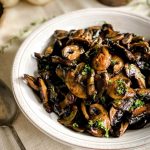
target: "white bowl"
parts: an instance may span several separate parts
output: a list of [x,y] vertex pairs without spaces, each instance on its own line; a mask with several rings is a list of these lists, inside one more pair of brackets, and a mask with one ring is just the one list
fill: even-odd
[[45,23],[28,37],[19,49],[14,62],[12,74],[12,84],[15,97],[18,104],[20,108],[25,115],[36,127],[49,136],[62,143],[67,144],[79,146],[88,149],[88,148],[95,149],[114,149],[129,148],[139,146],[150,142],[150,128],[148,127],[143,129],[132,131],[127,132],[122,136],[118,138],[99,138],[84,134],[74,132],[63,126],[57,122],[57,116],[53,113],[49,114],[45,111],[43,107],[37,100],[31,89],[23,82],[21,78],[25,73],[28,74],[33,75],[37,69],[37,65],[36,60],[33,59],[32,56],[34,52],[42,52],[45,47],[49,41],[51,36],[56,29],[62,29],[67,30],[74,29],[83,28],[94,25],[100,25],[105,21],[112,24],[116,30],[123,32],[132,32],[140,35],[144,35],[145,37],[150,39],[150,19],[137,16],[132,14],[126,13],[121,12],[109,9],[86,9],[66,14],[55,18]]

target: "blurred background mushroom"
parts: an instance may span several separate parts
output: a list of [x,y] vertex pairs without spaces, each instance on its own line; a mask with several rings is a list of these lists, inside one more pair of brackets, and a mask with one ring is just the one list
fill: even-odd
[[1,0],[0,2],[2,3],[4,7],[11,7],[17,4],[20,0]]

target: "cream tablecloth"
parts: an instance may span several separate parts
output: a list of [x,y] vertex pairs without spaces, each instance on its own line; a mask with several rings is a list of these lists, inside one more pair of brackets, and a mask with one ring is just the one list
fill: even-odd
[[[0,47],[6,45],[8,40],[12,36],[19,36],[19,41],[15,40],[9,41],[10,46],[4,50],[6,51],[2,54],[0,54],[0,78],[4,80],[9,87],[11,87],[11,70],[14,57],[21,43],[29,32],[25,35],[26,30],[30,31],[34,29],[30,27],[34,24],[38,24],[39,20],[46,18],[50,18],[72,11],[85,8],[102,7],[107,7],[94,0],[51,0],[50,3],[43,7],[31,5],[23,1],[13,8],[7,9],[0,24]],[[73,148],[69,146],[64,145],[57,142],[45,135],[37,129],[26,119],[24,115],[20,111],[18,118],[14,121],[13,125],[17,131],[21,139],[27,150],[80,150],[80,148]],[[19,150],[19,149],[13,138],[9,129],[7,128],[0,128],[0,150]],[[150,15],[150,8],[144,4],[145,1],[146,0],[135,0],[129,5],[124,7],[114,8],[119,9],[125,11],[131,11],[132,13],[136,13],[140,15]],[[150,150],[150,145],[147,145],[134,149],[139,150]],[[144,3],[140,4],[137,2]]]

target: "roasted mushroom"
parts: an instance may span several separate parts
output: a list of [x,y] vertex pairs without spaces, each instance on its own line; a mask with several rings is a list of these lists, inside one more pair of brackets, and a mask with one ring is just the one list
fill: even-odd
[[145,76],[142,74],[140,70],[136,65],[132,64],[125,64],[125,69],[126,73],[129,78],[134,77],[135,77],[135,78],[137,81],[140,88],[146,88],[145,80]]
[[84,49],[79,47],[80,46],[74,45],[68,45],[70,46],[66,46],[64,49],[63,47],[62,54],[63,57],[68,59],[72,61],[73,60],[77,60],[75,59],[79,58],[79,57],[83,52],[84,54]]
[[118,74],[123,68],[124,67],[124,63],[123,59],[122,59],[116,55],[113,55],[111,59],[111,66],[113,66],[113,72],[114,74]]
[[[102,105],[98,104],[94,104],[90,106],[90,114],[92,115],[91,117],[91,121],[90,119],[88,123],[89,127],[89,130],[88,130],[92,135],[100,137],[104,135],[105,137],[109,137],[110,123],[110,122],[107,111],[106,111]],[[95,115],[95,111],[97,112]]]
[[35,77],[25,74],[24,77],[27,83],[40,99],[44,107],[47,112],[55,112],[59,117],[58,121],[63,125],[77,132],[87,132],[96,137],[110,137],[108,136],[119,137],[128,129],[135,129],[142,128],[150,122],[150,45],[150,41],[145,40],[143,36],[138,36],[132,33],[121,33],[118,31],[114,30],[112,25],[106,23],[101,26],[93,26],[81,29],[67,31],[63,30],[56,30],[43,54],[35,53],[35,55],[38,65],[38,72]]
[[93,68],[97,71],[105,71],[109,66],[111,62],[111,55],[110,55],[107,47],[103,46],[96,56],[95,55],[95,59],[94,57],[92,63]]
[[127,92],[129,87],[130,87],[131,82],[130,81],[128,78],[121,74],[117,75],[114,77],[110,79],[108,86],[107,92],[110,97],[114,99],[123,99],[127,97],[125,95],[129,92]]
[[83,99],[87,98],[86,90],[83,85],[75,81],[75,75],[73,71],[68,71],[65,78],[65,82],[69,90],[76,96],[80,98],[84,98]]

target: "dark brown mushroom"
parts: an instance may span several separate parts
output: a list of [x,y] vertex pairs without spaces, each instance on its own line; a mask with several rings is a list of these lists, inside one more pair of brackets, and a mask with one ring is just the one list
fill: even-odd
[[85,53],[84,52],[84,49],[79,47],[80,46],[74,45],[69,45],[65,47],[64,47],[62,51],[62,55],[64,58],[68,58],[66,59],[73,61],[71,60],[75,60],[79,58],[81,54]]
[[75,64],[75,63],[69,60],[64,59],[59,56],[51,56],[51,59],[52,63],[61,64],[68,66],[74,66]]
[[95,83],[97,84],[95,84],[97,92],[98,98],[101,98],[103,94],[106,90],[108,86],[109,80],[110,78],[108,73],[106,72],[101,73],[100,75],[98,74],[95,75]]
[[53,49],[50,45],[49,48],[48,46],[44,52],[44,55],[47,56],[51,55],[53,53]]
[[68,71],[65,78],[65,82],[69,90],[76,96],[80,98],[84,98],[83,99],[87,98],[86,90],[82,84],[77,82],[76,80],[75,82],[75,75],[73,71]]
[[61,108],[62,109],[63,109],[68,106],[73,104],[74,102],[75,104],[76,98],[72,93],[68,93],[65,97],[65,99],[59,103],[59,105]]
[[124,39],[123,37],[122,42],[124,45],[127,44],[131,43],[131,42],[133,38],[133,34],[127,33],[124,35]]
[[131,44],[131,47],[132,51],[139,52],[137,51],[142,52],[143,52],[149,55],[150,55],[150,48],[148,42],[144,41],[143,43],[142,41],[140,42]]
[[32,76],[25,74],[24,73],[24,78],[26,81],[29,87],[31,87],[34,91],[38,92],[39,90],[38,83],[37,85],[37,80]]
[[132,64],[125,64],[125,69],[126,73],[129,78],[134,77],[135,77],[135,78],[137,81],[140,88],[146,88],[145,77],[141,72],[140,70],[136,65]]
[[109,66],[111,63],[111,56],[108,50],[108,47],[104,46],[103,46],[97,55],[93,58],[92,63],[92,67],[97,71],[101,71],[102,72],[106,70]]
[[[105,109],[102,105],[98,104],[93,104],[91,105],[90,106],[90,111],[89,111],[91,115],[90,118],[91,116],[91,121],[90,119],[88,123],[89,127],[89,130],[88,130],[92,135],[100,137],[104,135],[106,137],[110,136],[109,135],[109,131],[111,127],[110,126],[110,122],[107,111]],[[99,113],[95,113],[96,110]],[[93,110],[93,109],[95,109],[94,113]]]
[[66,38],[68,35],[68,31],[62,30],[56,30],[54,33],[54,38],[58,39],[59,40]]
[[129,61],[134,62],[135,60],[135,58],[131,51],[130,51],[121,45],[120,45],[117,43],[113,43],[111,44],[113,49],[113,53],[122,57]]
[[98,93],[97,92],[95,86],[95,79],[94,81],[95,77],[94,79],[95,73],[94,69],[91,69],[91,71],[89,75],[88,74],[87,83],[87,94],[90,96],[96,96],[94,95]]
[[71,112],[70,112],[69,116],[65,116],[62,118],[57,120],[60,122],[60,123],[66,126],[68,126],[72,124],[74,119],[75,119],[75,118],[77,114],[78,110],[77,106],[74,105],[72,108]]
[[113,72],[114,74],[118,74],[123,68],[124,67],[124,63],[123,59],[122,59],[116,55],[113,55],[111,59],[111,66],[113,66]]
[[124,116],[124,112],[123,111],[119,109],[115,109],[114,107],[111,107],[109,114],[111,126],[112,127],[111,132],[112,135],[115,136],[119,137],[120,136],[126,131],[129,123],[126,121],[122,122],[124,121],[122,121]]
[[90,118],[88,113],[87,110],[85,103],[82,102],[81,105],[81,109],[83,114],[85,118],[85,119],[89,120],[89,118]]
[[124,99],[126,98],[126,94],[129,92],[127,92],[129,87],[130,87],[131,82],[128,78],[121,74],[117,75],[114,77],[110,79],[107,90],[107,93],[111,98],[116,99]]
[[136,91],[137,95],[141,100],[141,98],[146,102],[150,102],[150,89],[144,89],[146,88],[142,89],[137,89]]
[[63,80],[65,79],[66,71],[60,66],[62,65],[58,65],[56,68],[56,75]]

